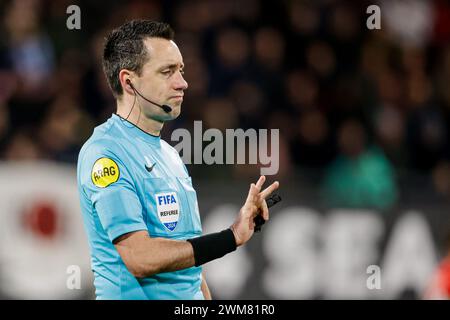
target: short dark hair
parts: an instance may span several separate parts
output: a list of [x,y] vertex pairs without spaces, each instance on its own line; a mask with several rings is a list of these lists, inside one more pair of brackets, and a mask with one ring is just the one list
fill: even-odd
[[103,57],[103,68],[110,87],[115,97],[123,95],[123,90],[119,80],[119,72],[123,69],[128,69],[135,72],[140,75],[143,66],[148,59],[148,53],[144,44],[143,40],[148,37],[163,38],[169,40],[174,40],[174,32],[170,25],[165,23],[148,20],[132,20],[115,29],[106,37],[104,46]]

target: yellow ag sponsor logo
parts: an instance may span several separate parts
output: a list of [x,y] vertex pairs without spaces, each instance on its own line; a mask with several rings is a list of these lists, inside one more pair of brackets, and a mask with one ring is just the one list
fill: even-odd
[[92,170],[91,177],[92,181],[97,187],[104,188],[118,180],[120,172],[117,164],[112,159],[106,158],[99,158],[94,164]]

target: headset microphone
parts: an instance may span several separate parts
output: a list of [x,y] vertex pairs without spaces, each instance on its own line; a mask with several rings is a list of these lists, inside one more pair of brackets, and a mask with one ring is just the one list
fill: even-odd
[[149,102],[163,109],[166,113],[170,113],[172,110],[172,108],[170,106],[166,105],[161,105],[154,102],[146,98],[136,89],[135,88],[129,79],[128,80],[127,78],[126,83],[130,85],[134,92],[138,94],[140,97]]

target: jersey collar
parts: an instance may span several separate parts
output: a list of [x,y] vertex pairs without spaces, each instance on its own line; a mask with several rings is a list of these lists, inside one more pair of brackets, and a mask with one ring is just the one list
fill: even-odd
[[112,117],[113,121],[114,121],[128,134],[133,137],[135,137],[145,141],[146,142],[156,146],[160,146],[161,141],[161,137],[160,136],[156,136],[146,132],[134,124],[116,114],[113,114]]

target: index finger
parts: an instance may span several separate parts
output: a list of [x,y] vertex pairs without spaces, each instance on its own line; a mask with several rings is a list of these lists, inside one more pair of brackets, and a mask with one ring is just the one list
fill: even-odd
[[260,191],[266,179],[267,178],[263,175],[262,177],[261,175],[256,184],[256,186],[258,190],[258,192]]
[[262,191],[260,193],[261,198],[265,199],[266,198],[274,191],[279,188],[279,183],[280,182],[276,181],[273,183],[268,187]]
[[251,183],[247,199],[246,198],[246,203],[256,202],[255,201],[255,199],[258,194],[258,190],[255,185],[254,183]]

